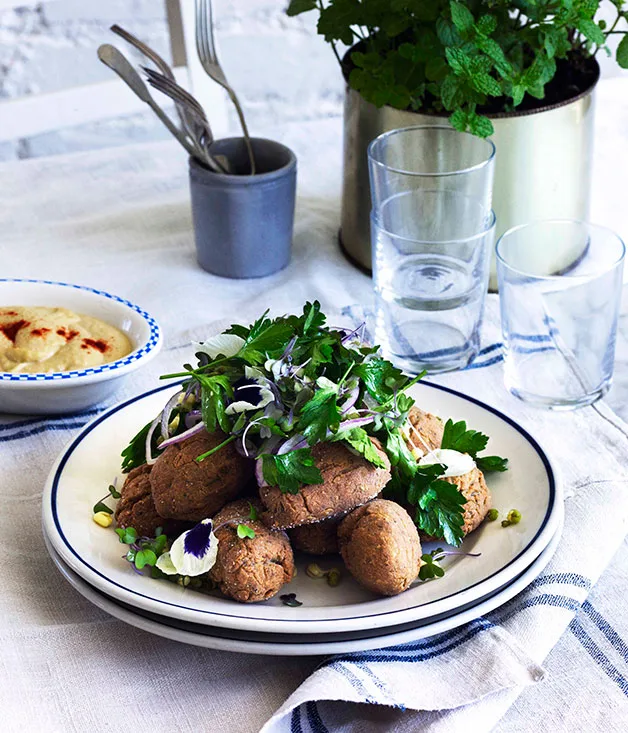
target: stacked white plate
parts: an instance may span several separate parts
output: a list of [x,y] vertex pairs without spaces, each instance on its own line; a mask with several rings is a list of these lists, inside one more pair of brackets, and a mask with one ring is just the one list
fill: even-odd
[[[281,593],[295,593],[302,606],[286,607],[278,597],[260,604],[240,604],[218,594],[208,595],[136,573],[123,558],[124,549],[113,530],[105,530],[92,521],[92,508],[120,472],[120,453],[134,434],[160,411],[174,388],[160,388],[115,407],[90,423],[61,456],[51,471],[43,499],[43,527],[50,553],[64,577],[91,602],[121,620],[161,636],[209,648],[251,653],[295,655],[339,653],[384,647],[424,638],[459,626],[502,605],[532,582],[544,568],[558,545],[563,517],[563,497],[556,471],[538,443],[514,421],[490,407],[445,387],[424,383],[412,388],[412,395],[421,408],[453,420],[466,420],[468,425],[491,436],[490,453],[509,457],[510,471],[487,476],[495,507],[503,514],[514,507],[522,513],[521,523],[503,529],[500,522],[486,522],[465,540],[462,550],[481,554],[480,558],[453,556],[442,562],[447,572],[443,578],[413,585],[408,591],[391,598],[379,598],[359,587],[345,571],[337,588],[307,576],[305,569],[312,557],[297,557],[298,575]],[[315,559],[322,566],[341,566],[341,558]]]

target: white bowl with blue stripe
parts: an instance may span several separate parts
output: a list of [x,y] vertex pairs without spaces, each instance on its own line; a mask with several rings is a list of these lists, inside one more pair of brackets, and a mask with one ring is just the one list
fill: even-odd
[[162,345],[162,332],[156,320],[140,307],[120,297],[89,287],[50,281],[26,279],[0,279],[0,306],[41,306],[66,308],[76,312],[98,318],[123,331],[133,344],[133,351],[123,358],[98,366],[63,372],[41,373],[18,373],[0,372],[0,412],[18,414],[60,414],[77,412],[107,400],[120,387],[122,378],[141,367],[157,355]]

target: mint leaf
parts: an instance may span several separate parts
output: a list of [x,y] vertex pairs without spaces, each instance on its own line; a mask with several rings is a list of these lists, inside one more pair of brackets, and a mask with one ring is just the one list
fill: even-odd
[[451,1],[450,5],[452,20],[458,31],[465,33],[471,30],[474,25],[474,17],[470,10],[464,5],[458,2]]
[[282,455],[273,455],[263,454],[262,459],[262,464],[264,480],[271,486],[278,486],[283,493],[297,494],[302,484],[310,485],[323,483],[323,479],[319,469],[315,466],[313,457],[309,448],[294,450]]
[[316,9],[317,5],[315,0],[291,0],[286,12],[288,16],[295,16],[300,14],[306,12]]
[[597,24],[593,20],[585,19],[580,19],[575,27],[584,35],[587,40],[599,46],[605,45],[606,40],[606,36]]
[[259,514],[255,506],[250,502],[249,503],[249,517],[251,521],[257,521],[259,518]]
[[493,125],[490,119],[474,112],[469,118],[469,128],[472,133],[477,136],[483,138],[489,137],[494,131]]
[[628,35],[624,35],[619,44],[616,51],[616,58],[619,66],[625,69],[628,69]]
[[475,26],[477,32],[485,36],[489,36],[496,30],[497,26],[497,20],[495,16],[489,15],[487,14],[480,17],[477,22]]

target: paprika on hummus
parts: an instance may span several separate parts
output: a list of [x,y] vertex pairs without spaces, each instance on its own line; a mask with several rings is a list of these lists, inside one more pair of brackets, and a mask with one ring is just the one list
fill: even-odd
[[43,373],[73,370],[96,366],[119,359],[132,352],[132,345],[127,336],[120,330],[99,319],[61,308],[34,306],[0,306],[0,371],[19,373]]

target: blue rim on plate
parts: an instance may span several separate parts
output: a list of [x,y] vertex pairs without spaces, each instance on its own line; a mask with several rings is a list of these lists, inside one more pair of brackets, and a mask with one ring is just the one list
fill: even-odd
[[[110,416],[139,400],[159,392],[171,389],[176,385],[170,384],[149,391],[128,400],[114,407],[92,421],[70,444],[56,467],[52,481],[50,497],[50,508],[56,531],[67,549],[81,564],[108,583],[121,589],[125,592],[162,605],[198,613],[207,614],[208,617],[219,616],[233,619],[233,615],[176,604],[144,594],[117,583],[94,567],[74,549],[65,535],[59,521],[56,503],[60,477],[66,464],[77,447],[90,432]],[[448,387],[427,382],[420,382],[423,386],[443,391],[452,394],[476,405],[495,415],[512,427],[531,445],[539,457],[547,473],[549,487],[548,506],[544,517],[537,531],[524,548],[512,559],[498,570],[482,579],[451,594],[429,601],[407,607],[404,611],[427,607],[433,604],[442,602],[466,592],[498,575],[518,561],[537,540],[546,528],[555,507],[557,488],[555,472],[548,457],[536,440],[523,428],[505,414],[485,403]],[[374,613],[365,613],[360,619],[378,618],[393,614],[400,614],[399,609]],[[285,618],[264,617],[264,622],[286,622]],[[291,623],[305,624],[312,623],[311,619],[290,619]],[[238,614],[238,618],[255,621],[260,619],[242,614]],[[333,618],[334,623],[351,619],[345,618]]]
[[39,382],[58,381],[110,372],[131,365],[153,351],[161,340],[161,330],[155,319],[147,312],[134,303],[113,294],[86,286],[47,280],[20,278],[0,278],[0,282],[27,283],[59,286],[92,293],[115,301],[128,307],[140,315],[149,326],[150,334],[146,342],[140,347],[121,359],[94,367],[62,372],[40,373],[20,373],[0,372],[0,381],[11,382]]

